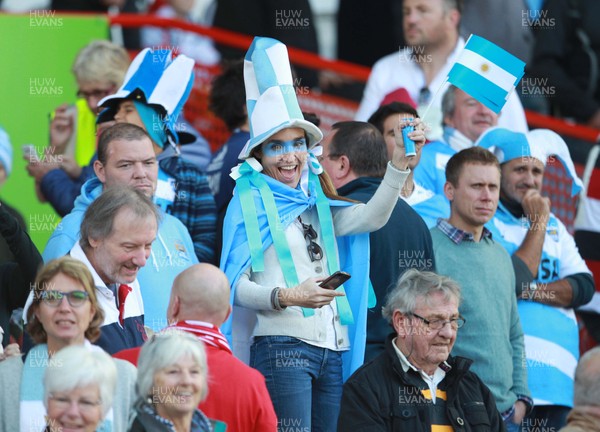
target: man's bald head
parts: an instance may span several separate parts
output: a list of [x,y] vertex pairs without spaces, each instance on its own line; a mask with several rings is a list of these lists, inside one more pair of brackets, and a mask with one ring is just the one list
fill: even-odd
[[600,406],[600,347],[595,347],[584,354],[581,358],[577,366],[575,373],[575,389],[574,400],[575,406],[583,406],[585,405]]
[[196,320],[204,321],[219,326],[226,320],[230,312],[230,291],[229,282],[225,274],[217,266],[202,263],[194,265],[179,274],[174,281],[167,313],[169,321]]

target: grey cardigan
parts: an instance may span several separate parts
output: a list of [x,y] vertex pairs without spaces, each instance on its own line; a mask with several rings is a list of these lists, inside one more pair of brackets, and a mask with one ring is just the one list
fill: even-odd
[[[0,362],[0,432],[12,432],[20,430],[20,390],[23,367],[23,360],[19,355]],[[137,375],[137,369],[129,362],[118,359],[114,359],[117,369],[117,387],[113,402],[113,422],[114,432],[127,432],[129,420],[136,397],[135,386]]]

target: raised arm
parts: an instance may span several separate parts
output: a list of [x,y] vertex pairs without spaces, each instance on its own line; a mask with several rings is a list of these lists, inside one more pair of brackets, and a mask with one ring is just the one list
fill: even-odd
[[[411,156],[406,156],[402,139],[398,139],[392,155],[392,159],[389,163],[383,180],[372,198],[367,203],[333,210],[333,219],[337,237],[341,236],[359,233],[376,231],[386,224],[394,208],[399,196],[399,192],[410,173],[408,166]],[[425,142],[424,126],[419,118],[410,123],[415,126],[415,130],[408,135],[414,141],[416,146],[422,147]],[[397,138],[402,136],[401,128],[404,124],[398,123],[396,133]]]

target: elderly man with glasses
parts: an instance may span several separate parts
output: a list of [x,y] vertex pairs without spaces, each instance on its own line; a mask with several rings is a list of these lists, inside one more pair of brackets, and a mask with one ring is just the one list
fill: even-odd
[[432,273],[410,269],[405,272],[389,295],[382,313],[395,330],[387,339],[385,352],[355,372],[344,385],[341,410],[338,422],[338,431],[363,430],[394,431],[473,430],[500,431],[504,430],[503,422],[497,410],[493,395],[477,375],[469,370],[472,361],[466,358],[449,356],[459,330],[466,322],[459,314],[460,290],[458,284],[449,278]]

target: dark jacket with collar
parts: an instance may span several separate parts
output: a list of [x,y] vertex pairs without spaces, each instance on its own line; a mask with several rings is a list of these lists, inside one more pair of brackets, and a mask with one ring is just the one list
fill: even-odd
[[[431,432],[433,404],[419,397],[421,388],[426,385],[419,374],[412,370],[405,372],[392,345],[392,340],[396,335],[390,335],[386,341],[386,351],[372,361],[364,365],[353,374],[344,385],[337,432],[342,432],[359,430],[363,432],[374,431],[396,431]],[[452,368],[438,385],[438,389],[446,392],[446,411],[447,417],[454,431],[462,432],[506,431],[505,426],[497,410],[495,401],[489,390],[477,376],[468,370],[472,361],[466,358],[450,356],[447,362]]]
[[[128,432],[176,432],[173,423],[159,416],[149,403],[143,401],[139,401],[134,405],[135,415]],[[199,409],[195,409],[190,427],[190,432],[214,432],[209,419]]]
[[[390,331],[390,327],[387,321],[381,316],[381,307],[390,290],[394,287],[400,276],[409,268],[415,268],[422,270],[435,271],[435,263],[431,235],[423,219],[402,198],[398,200],[387,223],[380,229],[370,234],[370,278],[377,300],[377,306],[368,311],[367,320],[367,344],[365,356],[365,360],[371,360],[384,351],[385,340]],[[338,189],[338,193],[342,196],[366,203],[372,198],[381,182],[382,178],[368,177],[360,177],[344,185]]]

